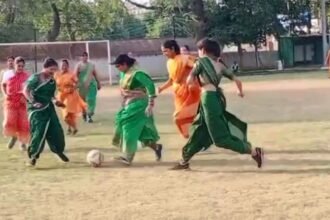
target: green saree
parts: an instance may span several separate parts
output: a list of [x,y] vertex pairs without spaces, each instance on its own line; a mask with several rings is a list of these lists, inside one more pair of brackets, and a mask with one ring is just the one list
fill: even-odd
[[56,88],[56,84],[53,78],[49,80],[41,83],[39,79],[39,74],[35,74],[31,75],[26,84],[33,97],[35,102],[43,104],[39,109],[34,107],[33,103],[28,103],[28,108],[31,138],[30,144],[28,150],[28,155],[30,159],[38,159],[44,148],[46,140],[52,152],[59,155],[63,154],[65,146],[65,142],[64,133],[55,110],[52,100],[54,96]]
[[251,146],[247,139],[247,124],[239,119],[235,116],[227,111],[226,110],[226,101],[222,91],[219,87],[222,75],[232,79],[232,76],[225,69],[218,75],[209,57],[205,57],[198,60],[194,70],[193,75],[199,78],[199,80],[203,79],[215,86],[216,91],[203,91],[201,97],[201,101],[197,116],[196,116],[191,129],[191,134],[188,143],[184,146],[182,154],[184,162],[188,162],[195,154],[204,149],[208,148],[213,144],[219,147],[231,150],[238,153],[245,154],[249,154],[251,151]]
[[129,155],[134,155],[137,150],[139,141],[145,146],[156,142],[160,139],[154,121],[153,116],[147,116],[145,112],[148,106],[149,99],[147,93],[151,98],[155,97],[155,85],[149,76],[145,73],[141,71],[136,71],[129,75],[125,76],[124,72],[120,74],[120,86],[124,101],[122,109],[116,114],[115,125],[115,134],[113,140],[113,144],[121,148],[123,152]]
[[[88,115],[92,115],[95,113],[96,103],[97,92],[98,90],[97,86],[97,82],[94,76],[92,75],[94,70],[94,65],[90,63],[86,63],[84,67],[79,70],[79,83],[78,85],[79,89],[79,93],[82,98],[87,104],[87,113]],[[89,85],[86,86],[86,82],[90,81]],[[91,76],[91,81],[90,79]]]

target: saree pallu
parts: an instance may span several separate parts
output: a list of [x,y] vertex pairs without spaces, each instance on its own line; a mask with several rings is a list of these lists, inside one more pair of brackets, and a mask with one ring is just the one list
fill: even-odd
[[[98,89],[97,86],[97,82],[94,76],[90,75],[93,74],[94,68],[92,64],[88,63],[84,69],[80,70],[79,77],[79,83],[78,85],[79,89],[79,93],[81,97],[87,104],[87,113],[92,116],[95,112],[96,107],[97,93]],[[90,76],[91,77],[91,81],[90,81],[89,85],[85,85]]]
[[177,55],[174,59],[169,60],[167,66],[171,80],[172,79],[173,84],[172,85],[174,92],[175,106],[175,110],[173,115],[175,123],[181,135],[188,139],[189,136],[189,128],[191,125],[197,112],[200,100],[200,89],[197,81],[192,85],[188,85],[186,82],[193,65],[193,60],[188,56],[181,55]]
[[7,81],[7,97],[4,102],[4,111],[3,132],[4,136],[11,137],[16,137],[21,143],[28,144],[30,137],[29,125],[27,113],[27,109],[26,100],[22,92],[24,82],[28,79],[28,74],[23,72],[24,73],[18,73]]

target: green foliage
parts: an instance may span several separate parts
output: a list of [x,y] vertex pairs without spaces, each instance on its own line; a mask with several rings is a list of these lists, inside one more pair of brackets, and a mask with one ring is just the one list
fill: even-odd
[[[127,39],[149,37],[170,37],[174,35],[178,37],[196,37],[211,36],[220,40],[225,44],[235,44],[248,43],[256,45],[264,44],[266,34],[273,34],[277,37],[286,32],[280,24],[277,18],[277,14],[285,14],[297,22],[292,24],[291,30],[300,25],[299,14],[305,9],[311,8],[311,0],[303,0],[299,1],[287,0],[223,0],[223,4],[219,4],[214,0],[156,0],[150,1],[153,7],[142,16],[136,17],[129,13],[123,0],[14,0],[0,0],[0,42],[33,41],[34,35],[33,30],[38,29],[38,40],[47,40],[49,33],[55,29],[54,23],[55,15],[52,4],[58,9],[60,22],[58,26],[59,33],[55,33],[55,39],[60,40]],[[313,11],[318,11],[318,5],[314,5]]]

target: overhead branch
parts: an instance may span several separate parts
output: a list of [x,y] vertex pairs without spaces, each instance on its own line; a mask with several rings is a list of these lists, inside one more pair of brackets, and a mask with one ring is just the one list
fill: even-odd
[[48,31],[47,36],[47,40],[50,41],[55,41],[59,35],[60,33],[61,23],[60,14],[58,9],[55,3],[51,3],[51,5],[53,16],[53,22],[51,30]]
[[155,6],[149,6],[142,4],[136,2],[132,0],[124,0],[127,2],[132,5],[137,7],[140,8],[148,10],[156,10],[160,9],[159,7]]

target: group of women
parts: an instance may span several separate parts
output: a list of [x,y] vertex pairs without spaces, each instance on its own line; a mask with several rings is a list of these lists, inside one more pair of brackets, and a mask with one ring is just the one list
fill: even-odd
[[[45,59],[43,71],[29,76],[24,70],[25,60],[19,57],[14,60],[12,57],[8,58],[8,70],[2,79],[2,89],[5,96],[4,107],[4,134],[12,138],[7,147],[12,148],[17,140],[21,141],[23,150],[28,142],[29,165],[35,165],[47,141],[50,148],[63,162],[68,162],[69,158],[64,154],[65,142],[64,133],[55,111],[55,106],[62,107],[64,120],[68,126],[68,134],[74,134],[78,133],[77,124],[77,115],[82,114],[85,121],[93,122],[92,117],[94,113],[96,102],[96,95],[100,85],[94,65],[88,62],[88,53],[83,53],[82,62],[78,64],[75,73],[70,73],[68,60],[63,60],[59,72],[57,62],[51,58]],[[210,39],[204,39],[197,43],[199,58],[189,55],[189,47],[180,48],[176,41],[172,40],[166,41],[161,48],[164,55],[168,58],[167,67],[169,75],[169,80],[158,88],[158,95],[172,86],[174,93],[174,103],[175,107],[173,118],[179,132],[187,141],[182,150],[182,159],[172,170],[189,170],[189,162],[195,154],[210,147],[212,144],[242,154],[250,154],[256,162],[258,167],[262,167],[264,153],[262,148],[254,147],[247,141],[247,124],[243,122],[226,110],[226,100],[219,85],[223,76],[235,82],[241,97],[243,97],[242,84],[227,68],[219,58],[221,51],[217,42]],[[145,147],[149,147],[154,153],[157,161],[162,159],[163,146],[158,143],[159,135],[154,121],[153,112],[157,90],[154,83],[148,74],[138,68],[135,59],[123,53],[112,64],[120,71],[120,89],[122,97],[122,106],[116,115],[113,145],[121,148],[123,155],[115,160],[127,165],[131,165],[138,149],[138,141]],[[55,99],[56,86],[58,91]]]
[[[264,153],[262,148],[254,147],[247,141],[247,124],[243,122],[226,110],[226,100],[219,85],[223,76],[235,82],[238,88],[240,97],[244,96],[241,83],[227,68],[219,58],[221,51],[218,43],[210,39],[204,39],[197,43],[199,59],[197,59],[182,53],[176,41],[172,40],[166,41],[162,46],[162,52],[168,59],[167,67],[169,74],[169,80],[157,89],[160,94],[169,87],[173,87],[175,102],[174,121],[181,135],[189,140],[182,149],[182,160],[172,170],[189,170],[189,162],[194,155],[204,149],[209,148],[212,144],[242,154],[250,154],[260,169],[263,164]],[[123,99],[123,105],[116,117],[116,129],[113,143],[121,147],[125,155],[115,159],[129,166],[133,161],[139,141],[145,146],[149,146],[156,154],[157,161],[161,159],[162,153],[162,145],[158,144],[159,136],[152,114],[156,95],[156,88],[150,77],[144,72],[137,68],[135,59],[123,54],[118,57],[113,63],[120,72],[120,86]]]
[[[93,123],[92,117],[96,106],[96,98],[97,92],[100,88],[100,83],[97,76],[94,65],[88,61],[88,53],[82,54],[82,60],[77,66],[74,73],[70,71],[68,59],[62,60],[60,71],[58,68],[58,64],[53,58],[46,58],[41,72],[30,75],[24,70],[25,62],[22,57],[7,57],[7,70],[3,71],[1,86],[4,97],[4,111],[3,132],[5,136],[10,137],[8,145],[9,149],[13,148],[17,140],[21,142],[21,149],[26,150],[27,143],[29,145],[27,151],[30,159],[28,165],[34,166],[47,141],[51,150],[59,156],[64,162],[70,161],[64,154],[65,141],[63,131],[55,110],[54,105],[62,108],[63,117],[68,127],[68,135],[74,135],[78,132],[77,125],[77,118],[81,113],[84,117],[85,122]],[[56,94],[56,87],[58,92]]]

